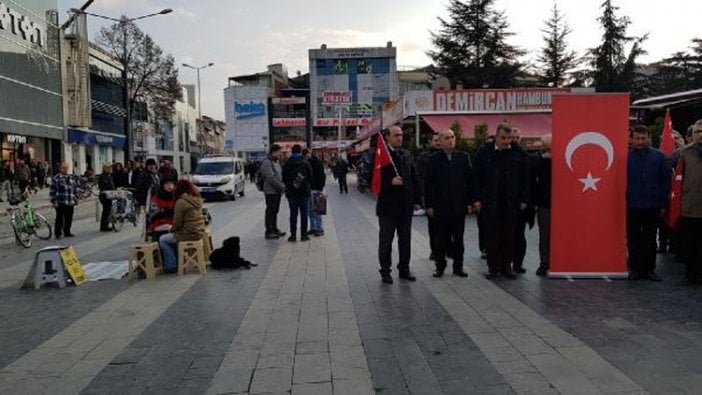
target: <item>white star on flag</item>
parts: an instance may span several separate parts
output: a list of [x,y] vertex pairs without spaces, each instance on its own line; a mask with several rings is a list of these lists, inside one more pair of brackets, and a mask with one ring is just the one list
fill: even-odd
[[597,183],[602,179],[600,178],[594,178],[590,171],[589,173],[588,171],[587,177],[583,179],[578,179],[584,184],[583,191],[581,192],[585,192],[590,189],[597,191]]

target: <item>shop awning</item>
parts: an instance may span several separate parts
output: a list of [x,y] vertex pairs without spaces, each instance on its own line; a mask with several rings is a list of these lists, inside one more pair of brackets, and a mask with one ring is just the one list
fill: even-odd
[[486,124],[488,127],[488,135],[494,134],[498,125],[505,122],[519,129],[522,137],[539,137],[551,133],[552,125],[551,113],[514,113],[510,114],[450,114],[422,115],[423,120],[436,132],[445,130],[449,128],[457,121],[461,126],[463,137],[468,138],[474,137],[475,126],[479,124]]

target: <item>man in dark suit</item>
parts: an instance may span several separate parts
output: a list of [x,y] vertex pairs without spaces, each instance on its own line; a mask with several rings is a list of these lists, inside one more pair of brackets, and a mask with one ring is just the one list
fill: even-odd
[[381,170],[381,190],[377,199],[376,214],[379,218],[379,247],[378,251],[382,281],[387,284],[392,284],[393,280],[391,276],[392,243],[396,231],[398,238],[399,262],[397,267],[399,272],[399,278],[414,282],[416,278],[410,271],[409,264],[411,253],[411,226],[413,211],[420,208],[421,194],[417,177],[411,154],[402,148],[403,132],[400,127],[391,126],[387,134],[387,145],[394,165],[386,165]]
[[[436,152],[440,150],[439,141],[439,134],[434,134],[431,140],[429,149],[421,153],[418,157],[415,163],[417,172],[418,180],[422,191],[421,195],[423,199],[426,194],[425,191],[427,168],[428,168],[429,157]],[[436,227],[435,220],[431,217],[427,217],[429,239],[430,243],[430,260],[435,260],[436,256],[435,252],[436,248]],[[426,209],[426,202],[424,202],[424,206]]]
[[514,258],[516,229],[519,215],[527,208],[529,193],[528,174],[526,168],[526,156],[523,151],[514,149],[511,145],[511,138],[512,128],[507,124],[500,124],[497,129],[494,143],[486,143],[480,150],[476,157],[474,169],[473,188],[475,201],[474,208],[484,213],[487,242],[487,260],[489,271],[485,278],[493,279],[500,275],[510,279],[515,279],[516,275],[511,269],[510,264]]
[[425,200],[427,216],[434,220],[437,232],[435,256],[436,270],[433,277],[442,277],[447,264],[446,257],[450,245],[453,253],[453,274],[462,277],[468,277],[467,273],[463,269],[465,217],[471,207],[470,179],[471,173],[471,164],[470,159],[466,153],[455,150],[456,142],[454,132],[450,129],[439,133],[439,145],[442,150],[429,156],[425,185]]

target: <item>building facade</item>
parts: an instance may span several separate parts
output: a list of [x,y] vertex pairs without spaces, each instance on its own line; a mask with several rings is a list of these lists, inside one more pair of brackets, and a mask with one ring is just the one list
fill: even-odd
[[385,47],[349,48],[328,48],[323,44],[320,49],[309,49],[311,118],[313,123],[313,141],[333,141],[340,140],[338,144],[345,145],[342,141],[354,140],[359,129],[369,124],[375,115],[381,113],[383,104],[398,97],[399,93],[396,59],[396,49],[389,41]]
[[61,143],[65,134],[63,116],[63,108],[59,35],[57,5],[56,0],[5,0],[0,3],[0,152],[3,160],[29,159],[54,163],[61,160]]

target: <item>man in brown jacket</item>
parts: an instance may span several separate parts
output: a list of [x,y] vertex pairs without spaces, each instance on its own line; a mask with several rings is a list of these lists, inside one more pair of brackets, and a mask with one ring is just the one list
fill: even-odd
[[692,135],[692,143],[681,151],[680,160],[684,161],[684,169],[682,185],[681,206],[679,228],[682,245],[682,254],[687,267],[685,285],[692,285],[702,282],[702,243],[700,243],[700,235],[702,235],[702,120],[698,120],[693,126]]

